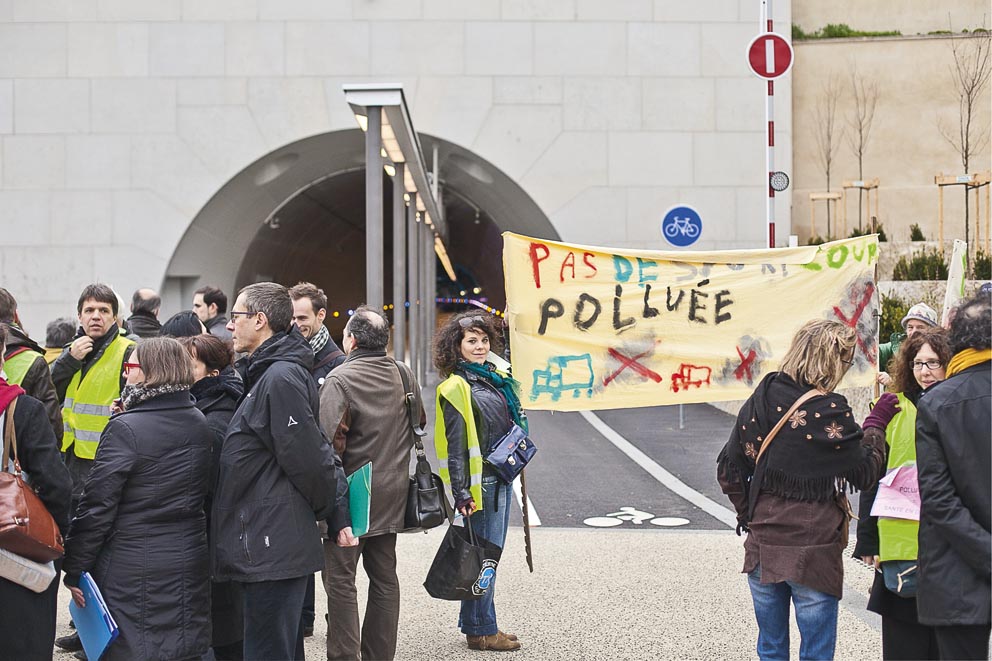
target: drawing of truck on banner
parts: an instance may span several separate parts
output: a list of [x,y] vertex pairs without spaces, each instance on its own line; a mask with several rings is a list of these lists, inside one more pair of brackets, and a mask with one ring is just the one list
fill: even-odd
[[563,393],[571,391],[573,397],[579,397],[584,390],[587,396],[591,396],[594,377],[590,354],[572,356],[556,356],[548,359],[547,368],[542,370],[533,370],[533,384],[530,397],[532,401],[536,400],[540,394],[545,393],[550,394],[553,401],[558,401]]

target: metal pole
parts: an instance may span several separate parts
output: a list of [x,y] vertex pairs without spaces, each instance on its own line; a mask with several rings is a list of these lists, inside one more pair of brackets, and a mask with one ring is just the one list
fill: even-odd
[[685,425],[684,408],[684,404],[679,404],[679,429],[684,431]]
[[381,128],[382,120],[381,107],[371,105],[367,110],[367,126],[365,147],[366,169],[366,304],[376,310],[382,310],[383,302],[383,241],[384,237],[383,220],[383,174],[380,155],[382,147]]
[[406,352],[406,310],[403,304],[406,298],[406,218],[404,196],[404,163],[394,163],[395,173],[393,180],[393,289],[394,356],[397,361],[404,361]]
[[409,364],[414,373],[418,373],[418,362],[421,356],[419,341],[419,316],[416,302],[419,285],[419,278],[418,225],[416,221],[416,213],[417,193],[410,193],[410,202],[407,212],[407,224],[409,241],[407,247],[408,258],[407,263],[407,294],[405,298],[410,302],[409,313],[409,348],[410,360]]
[[[434,334],[436,329],[437,307],[435,300],[436,290],[437,261],[434,246],[434,235],[432,229],[428,234],[428,244],[426,253],[428,269],[427,290],[427,307],[428,328],[425,336],[429,346],[432,344]],[[425,373],[429,373],[433,371],[432,366],[429,362],[425,369]]]
[[431,361],[431,343],[432,335],[429,330],[428,281],[429,277],[427,256],[429,248],[428,244],[430,233],[423,216],[419,227],[420,269],[420,288],[418,294],[420,305],[421,343],[423,348],[420,375],[421,383],[423,383]]
[[[768,247],[775,248],[775,192],[771,185],[771,177],[774,170],[774,81],[768,79],[767,84],[766,111],[767,141],[766,162],[766,184],[768,192],[766,207],[767,211]],[[769,33],[773,32],[772,0],[764,0],[766,31]]]

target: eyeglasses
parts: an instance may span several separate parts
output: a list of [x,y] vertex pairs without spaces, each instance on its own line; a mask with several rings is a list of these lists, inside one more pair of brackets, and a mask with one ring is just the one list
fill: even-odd
[[933,360],[929,361],[914,361],[912,365],[913,371],[921,371],[925,365],[928,370],[933,371],[939,369],[943,366],[941,361],[937,360]]
[[240,315],[247,317],[253,316],[258,314],[258,312],[242,311],[237,311],[231,310],[230,313],[233,319]]
[[481,315],[473,315],[475,316],[463,317],[458,320],[460,327],[464,328],[468,328],[474,325],[484,325],[484,317]]
[[123,369],[124,376],[130,375],[129,374],[132,369],[141,369],[141,363],[124,362],[122,365]]

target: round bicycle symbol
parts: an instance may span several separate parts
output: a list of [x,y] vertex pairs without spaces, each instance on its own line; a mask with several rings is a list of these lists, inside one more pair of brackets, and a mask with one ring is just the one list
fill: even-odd
[[701,234],[702,222],[698,212],[690,206],[676,206],[667,211],[661,223],[662,234],[669,243],[678,247],[686,247],[695,242]]

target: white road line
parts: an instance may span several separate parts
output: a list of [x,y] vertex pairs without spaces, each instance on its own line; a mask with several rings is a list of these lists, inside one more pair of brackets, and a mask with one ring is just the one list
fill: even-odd
[[597,431],[664,486],[676,494],[735,530],[737,524],[736,513],[693,489],[673,475],[637,448],[592,412],[580,411],[580,415]]
[[[530,527],[536,527],[541,526],[541,521],[529,495],[527,499],[529,522]],[[522,489],[521,489],[519,476],[512,482],[512,488],[522,512],[523,506]]]

